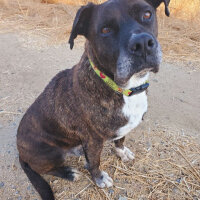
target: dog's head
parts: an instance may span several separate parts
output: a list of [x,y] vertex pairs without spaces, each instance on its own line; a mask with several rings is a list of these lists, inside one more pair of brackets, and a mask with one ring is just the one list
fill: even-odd
[[111,0],[99,5],[97,5],[90,3],[87,5],[80,8],[77,13],[74,22],[71,34],[69,41],[71,49],[73,48],[75,38],[79,35],[83,35],[87,38],[90,56],[96,61],[95,63],[99,69],[113,79],[121,86],[125,86],[129,80],[133,75],[142,76],[148,71],[157,72],[161,61],[162,55],[160,46],[156,38],[158,33],[157,27],[156,8],[163,2],[165,5],[165,12],[168,17],[169,15],[168,5],[170,0]]

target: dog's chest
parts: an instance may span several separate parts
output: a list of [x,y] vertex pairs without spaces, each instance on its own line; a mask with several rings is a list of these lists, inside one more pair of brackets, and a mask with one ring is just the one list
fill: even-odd
[[138,125],[141,121],[144,114],[147,110],[147,105],[148,107],[147,101],[147,97],[146,92],[142,92],[141,94],[130,96],[132,97],[128,97],[124,96],[124,102],[125,102],[122,108],[122,112],[124,116],[128,119],[128,123],[124,126],[118,129],[116,133],[116,137],[115,140],[123,137]]

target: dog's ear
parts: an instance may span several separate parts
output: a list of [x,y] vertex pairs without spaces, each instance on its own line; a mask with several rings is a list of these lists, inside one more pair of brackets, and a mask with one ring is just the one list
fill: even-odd
[[155,8],[159,7],[159,5],[163,2],[165,6],[165,13],[168,17],[170,14],[168,6],[170,2],[170,0],[149,0],[147,1],[151,3],[149,4],[152,4]]
[[71,34],[69,39],[70,49],[72,49],[74,45],[74,40],[77,36],[78,35],[82,35],[86,37],[87,37],[88,30],[91,16],[93,9],[95,4],[91,3],[90,3],[85,6],[82,6],[77,12],[76,16],[74,20],[72,29]]

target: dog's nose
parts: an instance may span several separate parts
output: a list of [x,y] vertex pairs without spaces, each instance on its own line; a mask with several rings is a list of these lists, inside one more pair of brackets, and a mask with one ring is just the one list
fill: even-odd
[[136,35],[135,34],[132,36],[129,42],[128,49],[130,53],[139,56],[145,56],[149,54],[155,49],[156,45],[155,39],[149,34],[145,33],[141,33]]

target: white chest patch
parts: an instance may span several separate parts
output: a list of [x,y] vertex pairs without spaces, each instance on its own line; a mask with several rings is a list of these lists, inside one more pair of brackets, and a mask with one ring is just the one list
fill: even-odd
[[[116,135],[118,136],[113,140],[115,140],[119,139],[123,137],[136,127],[141,121],[144,114],[147,110],[148,105],[147,100],[147,96],[145,91],[142,93],[128,97],[124,95],[123,97],[125,102],[123,108],[122,107],[122,112],[127,119],[128,119],[128,123],[124,126],[117,130]],[[149,73],[142,78],[138,79],[133,76],[130,80],[128,85],[127,88],[136,87],[142,84],[149,79],[148,78]]]

